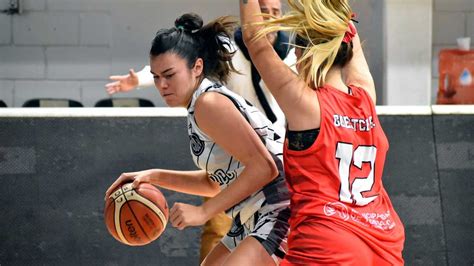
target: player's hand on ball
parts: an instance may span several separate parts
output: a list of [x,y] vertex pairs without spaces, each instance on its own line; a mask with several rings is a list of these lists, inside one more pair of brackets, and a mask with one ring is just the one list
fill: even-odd
[[106,192],[105,199],[107,199],[110,195],[112,193],[120,186],[126,183],[128,183],[133,182],[132,186],[133,188],[137,187],[140,183],[144,182],[151,183],[150,180],[151,180],[153,176],[157,174],[157,170],[155,169],[151,169],[149,170],[140,171],[136,172],[122,173],[112,185],[108,188]]
[[199,226],[204,224],[208,219],[202,207],[203,206],[195,206],[187,204],[181,203],[175,203],[170,210],[170,219],[172,226],[180,230],[182,230],[189,226]]

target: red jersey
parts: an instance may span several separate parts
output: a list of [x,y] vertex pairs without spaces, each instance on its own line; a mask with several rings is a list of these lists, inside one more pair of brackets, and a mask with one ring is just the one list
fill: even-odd
[[[389,145],[376,114],[375,105],[366,91],[351,85],[352,95],[327,86],[316,89],[321,111],[321,123],[319,135],[311,147],[302,151],[289,150],[285,144],[284,154],[286,178],[291,194],[291,211],[289,247],[289,259],[301,257],[302,253],[314,252],[314,250],[292,252],[292,245],[303,246],[317,238],[321,232],[320,228],[333,228],[352,233],[376,254],[382,258],[389,257],[386,264],[403,264],[401,253],[403,248],[404,236],[403,226],[391,203],[382,183],[382,175],[386,155]],[[314,238],[310,234],[298,243],[290,241],[313,231]],[[298,225],[306,223],[312,223],[311,227],[298,230]],[[337,256],[345,251],[335,246],[333,256]],[[315,246],[318,239],[307,246]],[[302,258],[305,263],[312,262]],[[332,245],[338,245],[336,240]]]

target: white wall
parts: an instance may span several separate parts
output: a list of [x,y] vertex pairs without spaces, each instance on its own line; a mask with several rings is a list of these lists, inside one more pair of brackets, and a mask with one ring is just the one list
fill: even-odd
[[385,32],[386,36],[385,77],[386,75],[385,87],[386,93],[384,103],[391,105],[423,105],[435,103],[438,84],[438,53],[443,48],[456,48],[456,37],[471,37],[474,42],[474,0],[385,0],[386,6]]
[[[193,11],[202,15],[205,21],[222,14],[238,15],[238,6],[235,0],[23,0],[24,14],[11,16],[0,13],[0,99],[6,102],[8,106],[20,106],[28,99],[36,97],[63,97],[78,100],[90,107],[100,99],[108,97],[103,88],[109,75],[124,73],[130,68],[138,70],[146,63],[149,44],[157,29],[163,27],[171,27],[174,19],[182,13]],[[464,35],[474,37],[474,0],[384,0],[385,19],[380,19],[379,0],[352,0],[359,15],[361,33],[366,41],[366,48],[373,73],[384,78],[376,85],[385,89],[379,93],[379,104],[402,105],[423,105],[433,103],[437,84],[437,55],[440,48],[455,46],[456,38]],[[141,97],[150,99],[158,106],[164,105],[158,95],[152,88],[119,95],[117,97]],[[10,0],[0,0],[0,9],[6,9]]]
[[385,5],[383,1],[377,0],[350,0],[351,6],[356,14],[356,19],[359,23],[357,24],[358,32],[360,35],[365,55],[369,64],[370,69],[375,82],[377,97],[377,104],[384,104],[385,93],[384,88],[385,75],[384,66],[385,43],[384,36],[384,13]]
[[440,50],[447,48],[457,48],[456,39],[460,37],[471,37],[471,47],[473,47],[474,37],[474,0],[434,0],[433,31],[433,50],[432,73],[432,102],[436,102],[436,94],[438,87],[438,80],[439,76],[438,69],[438,57]]
[[427,105],[431,103],[430,96],[431,71],[432,27],[432,0],[386,0],[386,18],[385,31],[386,45],[385,64],[386,80],[385,85],[386,93],[385,103],[389,105]]
[[[0,14],[0,98],[9,106],[19,107],[28,99],[39,97],[68,98],[80,101],[86,106],[92,106],[100,99],[108,97],[103,88],[110,74],[126,73],[130,67],[140,70],[143,65],[148,63],[148,54],[149,45],[156,31],[160,28],[173,26],[174,19],[184,13],[192,11],[202,15],[205,21],[222,14],[238,15],[238,4],[232,0],[59,0],[22,0],[24,12],[20,15]],[[144,89],[116,96],[121,97],[141,97],[150,99],[158,106],[164,105],[155,89]],[[0,10],[8,8],[9,0],[0,0]]]

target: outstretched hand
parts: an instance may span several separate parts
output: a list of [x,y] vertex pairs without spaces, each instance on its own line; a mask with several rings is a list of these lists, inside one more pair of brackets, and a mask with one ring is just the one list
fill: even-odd
[[209,219],[206,214],[202,206],[195,206],[187,204],[181,203],[175,203],[170,210],[170,217],[169,219],[173,227],[177,228],[178,230],[182,230],[189,226],[198,226],[202,225]]
[[107,93],[111,95],[120,92],[126,92],[130,91],[134,89],[139,85],[139,81],[138,77],[136,73],[133,69],[130,69],[128,74],[124,75],[113,75],[108,78],[114,81],[105,85],[105,90],[106,88]]

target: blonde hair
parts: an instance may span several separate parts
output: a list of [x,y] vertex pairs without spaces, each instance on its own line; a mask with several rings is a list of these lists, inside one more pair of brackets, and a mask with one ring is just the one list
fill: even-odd
[[281,31],[287,31],[291,32],[293,36],[301,38],[307,41],[306,47],[295,45],[297,47],[303,49],[303,54],[298,62],[301,66],[299,70],[300,73],[307,83],[315,82],[318,88],[324,85],[326,75],[332,66],[337,55],[353,14],[347,0],[288,0],[290,11],[280,18],[273,17],[266,21],[256,24],[263,26],[256,35],[255,39],[261,38],[272,32]]

